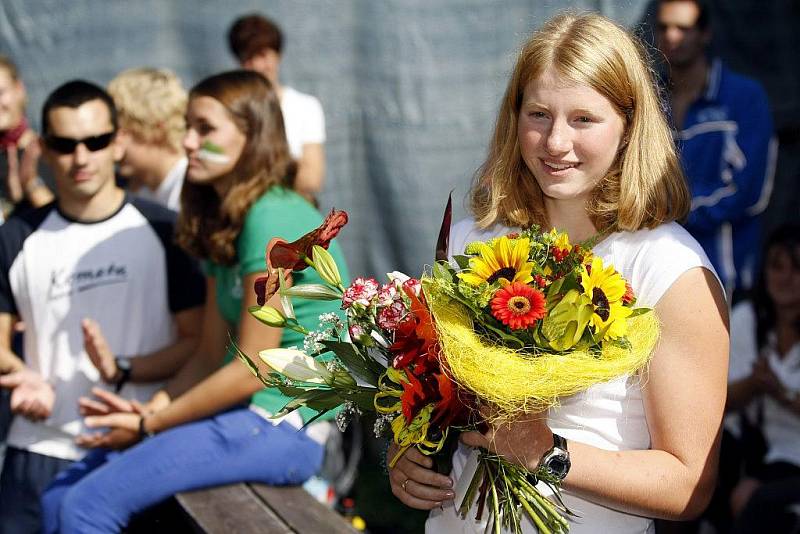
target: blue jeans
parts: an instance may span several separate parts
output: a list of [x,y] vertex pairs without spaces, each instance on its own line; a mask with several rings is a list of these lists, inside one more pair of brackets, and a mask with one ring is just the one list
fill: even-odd
[[179,492],[245,481],[259,482],[272,485],[295,485],[301,483],[318,471],[322,463],[324,448],[284,421],[278,427],[246,408],[238,408],[200,421],[180,426],[157,435],[123,452],[96,450],[58,475],[42,496],[44,533],[101,533],[118,532],[127,525],[133,515]]

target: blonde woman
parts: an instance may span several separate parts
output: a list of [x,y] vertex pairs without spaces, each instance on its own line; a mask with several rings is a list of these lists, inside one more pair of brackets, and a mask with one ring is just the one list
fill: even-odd
[[[434,473],[430,460],[411,448],[389,473],[394,495],[411,507],[432,510],[426,526],[428,532],[483,532],[487,520],[474,521],[474,511],[464,520],[457,515],[452,499],[471,447],[485,447],[533,471],[551,458],[555,448],[568,454],[570,462],[561,472],[566,504],[579,515],[571,520],[571,532],[653,533],[653,518],[689,519],[704,510],[715,483],[718,439],[725,399],[728,344],[726,304],[720,285],[702,249],[676,222],[687,214],[690,199],[644,53],[631,36],[608,19],[595,14],[562,14],[549,21],[523,45],[503,100],[486,161],[479,170],[471,195],[472,218],[452,227],[450,253],[460,253],[466,243],[535,224],[567,231],[573,243],[597,237],[594,253],[615,266],[632,285],[640,305],[653,307],[663,323],[660,341],[646,372],[595,386],[584,393],[562,399],[559,407],[500,425],[483,434],[473,432],[463,435],[450,476]],[[524,532],[536,532],[531,522],[525,522]]]

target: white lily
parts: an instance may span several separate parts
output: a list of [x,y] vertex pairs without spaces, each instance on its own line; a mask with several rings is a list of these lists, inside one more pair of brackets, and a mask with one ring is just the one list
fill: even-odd
[[405,282],[411,278],[407,275],[399,271],[391,271],[393,272],[387,273],[387,277],[391,280],[396,282],[398,286],[402,285]]
[[332,382],[333,376],[324,365],[301,351],[296,349],[277,348],[275,349],[270,349],[259,352],[259,357],[266,365],[290,379],[305,382],[324,384]]

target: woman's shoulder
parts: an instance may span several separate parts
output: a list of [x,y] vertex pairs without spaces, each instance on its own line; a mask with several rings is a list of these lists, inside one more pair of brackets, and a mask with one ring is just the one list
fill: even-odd
[[620,232],[613,234],[595,247],[595,252],[604,256],[608,255],[617,268],[627,278],[646,305],[654,305],[676,280],[685,272],[696,267],[705,268],[716,276],[714,268],[700,245],[685,229],[675,222],[663,224],[651,229],[643,229],[632,232]]
[[304,228],[309,227],[303,233],[315,227],[321,223],[322,217],[318,210],[311,205],[306,199],[293,190],[279,186],[273,186],[266,191],[253,203],[246,216],[245,224],[262,224],[276,222],[283,224],[294,223]]

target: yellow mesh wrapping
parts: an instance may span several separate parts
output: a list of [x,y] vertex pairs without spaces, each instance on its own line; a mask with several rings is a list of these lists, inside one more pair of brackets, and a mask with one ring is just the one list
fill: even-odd
[[424,287],[439,336],[443,356],[454,381],[496,407],[497,418],[511,418],[527,413],[534,413],[557,405],[558,398],[583,391],[594,385],[636,372],[646,365],[658,339],[660,327],[653,311],[628,319],[628,341],[632,347],[626,348],[607,342],[599,357],[583,349],[559,354],[545,353],[534,355],[488,342],[476,334],[467,308],[438,291],[433,283]]

